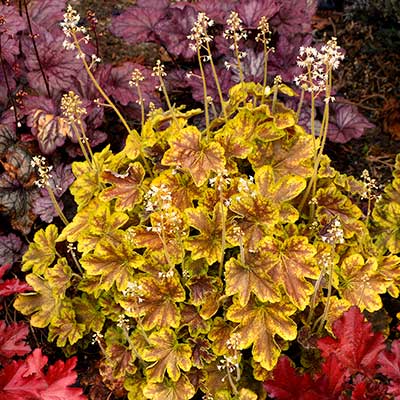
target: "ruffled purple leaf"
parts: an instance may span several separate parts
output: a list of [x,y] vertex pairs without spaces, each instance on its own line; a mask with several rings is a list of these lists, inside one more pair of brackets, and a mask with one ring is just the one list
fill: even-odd
[[271,26],[281,34],[287,36],[291,36],[304,33],[311,33],[312,29],[311,24],[311,19],[313,15],[315,15],[317,8],[317,0],[286,0],[281,2],[281,7],[279,11],[270,21]]
[[[74,84],[72,89],[84,102],[87,113],[85,117],[85,121],[89,129],[95,129],[101,126],[104,120],[104,108],[95,103],[96,99],[102,98],[86,71],[83,68],[74,79]],[[93,72],[97,80],[102,88],[105,88],[107,84],[107,80],[110,69],[107,69],[106,74],[100,75],[101,66]]]
[[269,20],[279,12],[281,6],[274,0],[248,0],[237,3],[236,10],[243,22],[246,27],[256,29],[262,16],[264,16]]
[[293,82],[294,77],[302,73],[302,69],[296,65],[300,47],[303,46],[308,47],[311,43],[312,39],[312,35],[298,35],[289,39],[288,36],[280,35],[276,47],[275,52],[271,52],[269,55],[268,64],[268,75],[281,75],[284,82]]
[[166,7],[156,7],[146,6],[148,7],[131,6],[125,10],[122,14],[112,17],[112,22],[109,29],[114,35],[122,38],[130,44],[135,44],[143,42],[159,42],[159,38],[157,33],[158,24],[166,17]]
[[238,1],[236,0],[214,1],[216,0],[201,0],[192,4],[192,6],[199,12],[204,12],[206,15],[217,23],[224,24],[231,10],[233,10]]
[[104,88],[107,94],[111,96],[121,104],[125,106],[131,102],[135,103],[138,99],[138,92],[135,87],[128,86],[131,79],[131,75],[134,69],[139,69],[145,79],[140,84],[143,99],[146,107],[150,101],[156,102],[158,98],[158,94],[156,92],[156,87],[159,83],[157,78],[152,75],[152,70],[140,64],[131,62],[126,62],[116,67],[106,66],[102,68],[99,75],[101,80],[104,84]]
[[145,8],[150,8],[164,10],[168,8],[170,4],[169,0],[137,0],[136,4],[137,4],[138,7]]
[[[259,82],[263,82],[264,68],[264,52],[257,52],[252,48],[246,48],[246,57],[241,60],[241,65],[244,78],[245,81]],[[231,66],[230,69],[232,72],[232,78],[235,83],[240,82],[240,78],[236,59],[231,58],[227,60]]]
[[[108,136],[106,132],[99,130],[95,130],[89,129],[86,131],[86,135],[89,143],[92,148],[102,143],[107,140]],[[67,143],[64,147],[68,154],[71,158],[75,158],[79,156],[83,156],[80,146],[74,145],[72,144],[74,143]]]
[[0,26],[0,36],[11,36],[11,37],[15,36],[18,32],[22,31],[26,28],[26,24],[24,19],[19,15],[17,8],[13,5],[0,5],[0,17],[4,22]]
[[60,29],[59,24],[63,19],[64,10],[66,7],[66,0],[31,0],[28,4],[28,10],[31,21],[37,25],[50,31],[54,29]]
[[[204,100],[203,85],[201,77],[199,70],[195,70],[193,75],[188,79],[188,83],[192,90],[192,95],[195,100],[201,102]],[[204,69],[207,86],[207,96],[211,96],[215,104],[219,104],[220,100],[210,64],[206,64]],[[232,73],[224,67],[220,67],[216,66],[218,78],[222,93],[227,94],[230,87],[232,87],[234,83],[232,79]]]
[[1,54],[4,61],[9,64],[10,67],[14,67],[13,66],[19,53],[19,41],[14,37],[6,35],[2,35],[0,36],[1,44]]
[[74,141],[76,141],[73,131],[71,127],[64,118],[58,115],[58,110],[54,100],[41,96],[27,96],[24,100],[24,112],[27,117],[27,124],[31,129],[32,134],[36,139],[43,154],[52,154],[57,147],[63,146],[67,137],[71,138]]
[[182,9],[174,8],[168,11],[168,19],[161,20],[158,26],[157,33],[159,34],[161,42],[166,48],[169,53],[177,57],[181,56],[186,59],[190,59],[194,57],[195,51],[190,48],[189,44],[191,43],[187,36],[190,35],[192,28],[197,19],[198,12],[192,6],[186,6]]
[[[73,84],[74,78],[79,72],[83,68],[82,61],[76,58],[76,53],[72,51],[68,51],[63,48],[64,35],[62,31],[55,31],[51,33],[43,29],[36,40],[36,44],[44,73],[46,74],[53,97],[57,96],[60,92],[69,90]],[[26,57],[25,63],[29,85],[40,94],[47,94],[45,83],[40,68],[33,46],[32,41],[28,38],[23,38],[22,43],[23,52]]]
[[32,210],[34,197],[37,195],[38,189],[34,187],[27,188],[23,186],[23,184],[17,180],[11,177],[6,173],[0,174],[0,212],[6,214],[10,219],[12,228],[24,234],[28,234],[30,231],[36,217]]
[[0,236],[0,264],[4,265],[5,264],[12,264],[17,261],[21,260],[21,256],[24,251],[26,247],[18,236],[13,233],[7,234],[9,235]]
[[364,133],[366,129],[376,127],[370,121],[359,112],[356,106],[347,104],[333,104],[331,108],[332,112],[331,113],[330,122],[328,126],[328,131],[327,136],[332,142],[341,143],[345,143],[353,139],[360,138]]

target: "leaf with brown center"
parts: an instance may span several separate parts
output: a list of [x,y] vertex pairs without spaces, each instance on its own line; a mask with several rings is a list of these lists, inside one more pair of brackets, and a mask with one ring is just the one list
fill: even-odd
[[162,165],[175,166],[179,166],[189,171],[195,183],[198,187],[205,183],[209,177],[212,171],[217,173],[224,169],[225,163],[224,151],[220,144],[216,142],[207,142],[201,138],[201,133],[194,125],[181,130],[177,135],[169,139],[170,148],[166,151],[162,160]]

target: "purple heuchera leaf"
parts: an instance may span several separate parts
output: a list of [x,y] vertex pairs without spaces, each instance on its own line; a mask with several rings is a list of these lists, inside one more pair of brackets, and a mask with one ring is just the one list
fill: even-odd
[[279,11],[270,21],[271,26],[281,34],[288,36],[304,33],[311,33],[312,29],[311,24],[311,17],[315,14],[317,7],[317,0],[286,0],[281,2],[281,7]]
[[31,21],[37,25],[46,29],[50,31],[54,29],[60,30],[59,24],[63,19],[64,10],[66,7],[66,0],[31,0],[28,4],[28,10]]
[[0,26],[0,36],[9,36],[13,37],[17,33],[25,29],[26,25],[25,20],[20,16],[18,11],[15,6],[11,5],[0,5],[0,15],[4,22]]
[[[72,183],[74,179],[70,165],[64,165],[60,164],[51,171],[51,177],[49,180],[50,185],[61,209],[63,209],[63,203],[59,200]],[[58,216],[50,197],[47,189],[44,188],[39,191],[39,196],[35,197],[33,204],[33,212],[41,218],[44,222],[51,223],[54,217]]]
[[[192,95],[195,100],[201,102],[204,100],[203,85],[201,77],[199,70],[195,70],[192,76],[188,80],[189,85],[192,89]],[[211,68],[209,64],[206,64],[204,69],[207,86],[207,96],[211,96],[213,100],[216,104],[220,103],[220,99]],[[222,93],[227,94],[230,87],[232,87],[234,83],[232,79],[232,73],[224,67],[217,67],[217,73]]]
[[145,79],[140,84],[141,91],[146,107],[150,101],[157,101],[158,97],[158,93],[156,93],[156,87],[159,83],[158,78],[152,76],[152,70],[140,64],[131,62],[126,62],[116,67],[106,66],[102,67],[99,75],[101,82],[103,82],[105,91],[124,106],[131,102],[136,102],[138,99],[138,93],[135,87],[128,86],[134,69],[139,69]]
[[274,0],[249,0],[245,1],[241,1],[236,7],[236,10],[243,22],[246,27],[251,28],[257,28],[257,27],[262,16],[266,16],[268,20],[272,18],[280,9],[280,5]]
[[192,5],[196,10],[200,12],[204,12],[208,17],[212,19],[217,23],[224,24],[228,16],[230,11],[234,9],[234,6],[239,2],[236,0],[226,0],[222,1],[208,0],[201,0],[192,4]]
[[56,148],[64,145],[66,137],[70,137],[74,142],[76,140],[74,135],[72,129],[65,119],[58,115],[58,110],[54,100],[41,96],[25,96],[23,109],[25,114],[27,117],[27,124],[31,129],[32,133],[37,140],[41,151],[44,154],[50,154],[54,152]]
[[[135,44],[143,42],[158,42],[159,38],[156,33],[158,24],[166,17],[166,7],[153,7],[149,6],[145,7],[132,6],[128,8],[121,14],[112,18],[112,22],[109,29],[115,35],[122,38],[131,44]],[[153,0],[150,4],[155,3]]]
[[297,66],[297,59],[300,47],[303,46],[308,47],[311,43],[312,39],[312,35],[298,35],[289,39],[288,36],[280,35],[277,43],[275,52],[270,53],[268,61],[268,74],[274,76],[281,75],[284,82],[292,82],[295,76],[300,74],[302,72],[301,68]]
[[330,122],[328,126],[328,131],[327,136],[332,142],[345,143],[352,139],[359,138],[364,134],[365,129],[372,128],[376,126],[369,122],[368,119],[359,112],[356,106],[347,104],[333,104],[331,107],[331,113]]
[[[252,48],[246,48],[246,57],[241,60],[241,65],[245,82],[246,81],[262,82],[263,78],[264,70],[264,56],[263,52],[257,52]],[[239,83],[240,81],[239,72],[236,65],[237,61],[233,58],[229,58],[228,61],[231,66],[231,70],[233,75],[232,78],[235,83]]]
[[174,8],[170,10],[168,19],[160,20],[157,31],[160,37],[161,42],[165,46],[169,53],[178,57],[180,56],[187,59],[193,58],[195,51],[189,47],[190,42],[187,36],[190,35],[191,30],[197,18],[198,13],[192,6],[186,6],[182,9]]
[[[79,72],[83,68],[81,60],[77,59],[75,52],[65,50],[62,45],[65,36],[61,30],[51,33],[42,29],[36,41],[42,67],[47,77],[53,98],[63,91],[69,91],[74,82],[74,78]],[[29,38],[23,38],[22,43],[23,52],[25,56],[25,65],[27,69],[27,76],[30,86],[44,96],[47,92],[41,70],[35,54],[32,42]]]
[[21,255],[26,247],[18,236],[13,233],[11,233],[5,236],[0,236],[0,264],[12,264],[17,261],[21,259]]

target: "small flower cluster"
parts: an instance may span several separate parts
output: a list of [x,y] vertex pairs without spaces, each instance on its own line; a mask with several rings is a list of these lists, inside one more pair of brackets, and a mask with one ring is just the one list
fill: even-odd
[[[297,65],[307,71],[294,78],[294,82],[305,91],[312,93],[316,95],[326,90],[329,78],[329,73],[339,67],[340,61],[344,59],[344,54],[340,51],[340,47],[337,44],[336,38],[333,37],[326,45],[322,46],[320,51],[312,47],[300,47]],[[328,100],[334,101],[334,98],[329,98]]]
[[381,196],[374,193],[374,191],[379,190],[380,188],[377,184],[376,179],[370,177],[368,170],[363,170],[361,177],[363,181],[364,187],[364,191],[361,195],[361,199],[363,200],[367,199],[372,200],[376,200],[380,198]]
[[163,271],[158,272],[158,277],[161,279],[171,279],[174,275],[174,270],[172,269],[168,270],[167,272],[163,272]]
[[[238,193],[244,193],[248,194],[253,198],[257,197],[257,193],[255,189],[254,178],[253,176],[249,176],[248,179],[246,179],[242,177],[239,178],[238,189]],[[240,201],[240,196],[239,195],[236,199]]]
[[156,76],[160,78],[164,77],[167,75],[165,71],[165,67],[164,66],[159,59],[156,61],[156,65],[153,67],[153,71],[152,76]]
[[72,91],[67,92],[69,93],[63,95],[61,101],[61,105],[60,107],[62,111],[63,116],[67,119],[69,123],[81,123],[81,117],[87,114],[86,108],[82,107],[82,102],[79,96]]
[[207,32],[208,28],[214,25],[214,21],[208,17],[203,12],[199,12],[195,23],[191,30],[191,34],[186,37],[194,43],[189,43],[189,47],[194,51],[198,51],[203,46],[213,40],[213,36],[209,35]]
[[321,237],[322,241],[329,244],[333,246],[337,244],[343,244],[344,242],[344,233],[341,222],[338,218],[334,218],[328,225],[324,230],[324,231],[321,235]]
[[47,165],[45,157],[41,156],[33,156],[31,162],[31,167],[36,168],[39,176],[39,179],[35,181],[35,185],[41,188],[47,187],[49,184],[49,179],[53,177],[50,173],[50,172],[53,168],[54,167],[50,166]]
[[269,24],[267,18],[263,15],[260,20],[257,28],[259,31],[255,39],[258,42],[260,42],[266,45],[266,46],[270,43],[271,39],[271,33]]
[[131,79],[129,81],[129,86],[132,87],[138,87],[140,82],[144,80],[145,79],[142,73],[139,69],[135,68],[131,75]]
[[[246,40],[248,36],[246,31],[243,29],[242,22],[237,12],[233,11],[232,10],[226,22],[228,27],[224,32],[223,35],[224,38],[233,42],[230,46],[230,50],[234,50],[240,40],[242,39]],[[246,56],[246,51],[241,51],[237,53],[240,60]]]
[[120,314],[118,317],[117,324],[118,327],[125,330],[129,330],[130,326],[129,324],[129,320],[124,314]]
[[149,212],[153,212],[158,210],[169,209],[172,205],[172,195],[169,189],[165,184],[161,184],[159,187],[154,185],[151,186],[148,192],[144,195],[145,203],[145,211]]
[[61,27],[64,33],[66,38],[63,43],[63,47],[67,50],[74,50],[76,47],[73,41],[73,37],[78,33],[84,34],[83,40],[87,43],[90,38],[85,27],[83,26],[78,26],[80,20],[80,16],[77,11],[73,9],[71,5],[68,5],[65,13],[64,14],[64,20],[60,24]]

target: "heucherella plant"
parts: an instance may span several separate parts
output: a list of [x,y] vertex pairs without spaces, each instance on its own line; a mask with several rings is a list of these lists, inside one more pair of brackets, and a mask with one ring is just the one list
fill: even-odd
[[[382,307],[380,294],[398,295],[400,264],[395,230],[384,222],[387,215],[397,222],[397,208],[382,200],[367,219],[355,198],[365,195],[365,183],[337,172],[323,153],[331,98],[332,72],[342,56],[334,39],[317,55],[327,105],[319,139],[298,125],[298,113],[282,104],[282,96],[295,96],[295,92],[277,77],[272,87],[252,82],[241,82],[231,88],[227,99],[221,98],[221,112],[211,119],[208,112],[209,102],[205,101],[204,109],[186,110],[171,103],[164,83],[165,69],[159,60],[153,69],[169,109],[151,108],[145,119],[143,109],[140,132],[131,128],[102,89],[98,89],[107,104],[117,112],[128,131],[125,148],[114,154],[108,146],[72,164],[75,180],[69,189],[77,205],[75,217],[62,228],[52,224],[38,231],[21,262],[33,292],[19,295],[14,304],[16,309],[30,317],[32,327],[48,328],[48,338],[69,353],[96,344],[101,354],[100,374],[112,391],[126,391],[129,399],[188,400],[197,395],[205,399],[265,400],[267,396],[263,382],[268,379],[280,356],[301,333],[303,344],[325,329],[331,333],[333,321],[353,305],[371,312]],[[209,48],[212,38],[206,31],[213,23],[204,13],[199,13],[190,35],[201,69],[204,62],[214,63]],[[77,24],[77,14],[69,6],[64,26],[69,47],[79,55],[90,77],[91,67],[79,47],[85,33]],[[76,104],[69,122],[84,150],[86,139],[78,115],[83,113],[79,100],[71,93],[65,109]],[[238,18],[232,13],[228,35],[232,40],[239,70],[243,54],[237,42],[244,38]],[[304,90],[322,84],[310,65],[310,73],[299,77]],[[268,27],[264,18],[259,23],[266,62],[268,53]],[[132,70],[131,82],[140,95],[141,75]],[[396,179],[386,194],[398,200]],[[194,123],[204,111],[205,123]],[[378,236],[371,236],[372,227],[381,231]],[[204,99],[208,98],[205,82]]]

